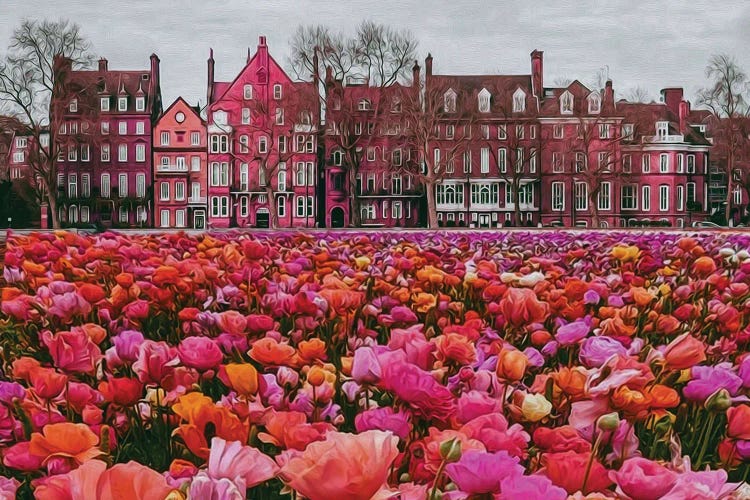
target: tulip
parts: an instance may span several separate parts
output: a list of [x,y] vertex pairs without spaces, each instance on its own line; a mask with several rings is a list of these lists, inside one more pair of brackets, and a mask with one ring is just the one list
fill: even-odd
[[519,351],[510,349],[504,349],[498,354],[497,369],[497,376],[503,380],[510,381],[519,381],[524,377],[528,361],[526,355]]

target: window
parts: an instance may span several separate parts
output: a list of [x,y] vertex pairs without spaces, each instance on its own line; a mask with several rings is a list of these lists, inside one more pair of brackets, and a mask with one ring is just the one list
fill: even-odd
[[100,98],[100,108],[102,112],[108,112],[110,109],[110,98],[108,97],[104,97]]
[[634,137],[633,138],[634,125],[632,124],[624,124],[622,127],[622,134],[623,140],[628,141],[632,141]]
[[560,103],[560,110],[561,114],[573,114],[573,96],[570,92],[566,90],[561,96]]
[[742,189],[739,185],[734,187],[732,191],[733,199],[733,203],[736,205],[740,205],[742,201]]
[[23,163],[25,158],[24,153],[24,152],[20,151],[22,152],[15,152],[13,155],[13,162],[16,163]]
[[310,135],[306,137],[305,146],[305,152],[311,153],[315,152],[315,137],[314,135]]
[[258,170],[259,176],[259,186],[264,187],[267,185],[267,181],[264,169],[260,169]]
[[239,139],[239,152],[241,153],[245,153],[245,154],[249,152],[249,140],[247,135],[241,135]]
[[576,152],[576,159],[575,164],[576,168],[576,172],[580,173],[587,170],[587,157],[585,153],[581,152]]
[[563,211],[565,202],[565,187],[563,182],[555,181],[557,182],[552,182],[551,189],[552,187],[552,211]]
[[624,154],[622,158],[622,169],[623,173],[631,173],[632,169],[632,159],[630,154]]
[[529,161],[529,173],[536,173],[537,157],[537,152],[535,148],[531,148],[530,150]]
[[210,198],[211,216],[216,217],[228,217],[229,215],[228,197],[224,196],[215,196]]
[[122,97],[118,98],[118,111],[126,111],[127,109],[127,101],[128,101],[127,97]]
[[392,218],[397,219],[401,219],[403,215],[402,208],[402,202],[400,201],[394,201],[392,205],[392,210],[391,212]]
[[687,156],[687,173],[695,173],[695,155],[691,154]]
[[491,137],[489,137],[490,134],[489,129],[489,125],[481,125],[481,135],[483,139],[487,140]]
[[464,205],[463,192],[463,186],[459,186],[452,184],[438,184],[436,187],[436,202],[440,205]]
[[77,150],[75,146],[71,146],[68,150],[68,161],[76,161],[77,159]]
[[141,112],[145,110],[145,97],[137,97],[136,100],[136,111]]
[[473,183],[471,186],[471,201],[472,205],[499,205],[499,185],[495,183]]
[[59,134],[61,135],[65,135],[66,133],[66,124],[64,123],[62,123],[59,128]]
[[106,198],[110,196],[110,175],[107,173],[102,173],[101,176],[100,189],[102,197]]
[[642,207],[643,211],[650,211],[651,193],[651,189],[649,185],[644,185],[642,188]]
[[136,144],[136,162],[145,162],[145,144]]
[[80,212],[81,222],[89,222],[90,213],[89,208],[88,206],[82,206]]
[[498,148],[498,154],[497,158],[498,166],[500,173],[506,173],[507,169],[507,150],[504,148]]
[[170,211],[168,210],[161,210],[160,215],[160,223],[161,227],[169,227],[170,221]]
[[278,107],[275,111],[275,124],[278,125],[283,125],[284,123],[284,112],[283,108]]
[[121,135],[127,135],[127,122],[125,121],[120,121],[118,124],[118,134]]
[[489,173],[489,148],[482,148],[480,151],[480,173]]
[[128,192],[128,183],[127,174],[121,173],[118,179],[118,193],[121,198],[126,197]]
[[669,168],[669,161],[668,154],[664,153],[663,152],[660,156],[660,173],[667,173]]
[[395,166],[401,166],[402,162],[402,152],[400,149],[396,149],[392,151],[392,164]]
[[74,113],[78,111],[78,103],[77,99],[72,99],[69,104],[69,111],[72,113]]
[[643,154],[642,159],[642,172],[645,173],[650,173],[651,155],[646,153],[647,154]]
[[563,139],[564,137],[564,126],[560,124],[557,124],[553,126],[553,138],[558,139]]
[[668,122],[665,122],[661,121],[656,123],[656,131],[658,140],[666,140],[666,138],[668,134]]
[[519,185],[518,201],[520,205],[533,205],[533,184],[529,183]]
[[490,112],[490,93],[486,89],[482,89],[478,96],[478,101],[479,112],[486,113]]
[[637,209],[637,186],[633,185],[622,185],[621,188],[621,209],[626,210],[632,210]]
[[163,201],[169,201],[170,197],[170,186],[169,182],[165,181],[164,181],[160,183],[160,200]]
[[341,166],[343,162],[343,153],[339,150],[337,150],[333,152],[332,160],[334,165],[339,166]]
[[253,97],[253,89],[252,85],[248,84],[244,84],[244,89],[243,96],[245,100],[251,100]]
[[444,111],[447,113],[454,113],[456,110],[456,92],[450,89],[444,94]]
[[273,88],[274,99],[279,101],[282,97],[282,85],[278,84],[275,84]]
[[167,131],[162,131],[160,135],[161,145],[164,146],[168,146],[170,143],[170,133]]
[[120,144],[118,147],[118,161],[121,162],[127,162],[128,160],[128,153],[127,144]]
[[258,148],[258,152],[261,153],[267,153],[267,138],[265,137],[260,137],[259,139]]
[[391,194],[398,195],[402,194],[402,180],[401,176],[397,174],[393,174],[391,180]]
[[382,201],[382,216],[383,220],[388,218],[389,210],[389,204],[387,200]]
[[497,129],[498,133],[498,138],[499,140],[503,140],[507,139],[507,126],[505,125],[498,125]]
[[241,113],[241,123],[245,125],[250,124],[250,109],[248,108],[242,108]]
[[307,185],[310,186],[314,186],[315,184],[315,166],[314,162],[307,162]]
[[684,169],[684,155],[680,153],[681,154],[677,154],[677,173],[683,173]]
[[78,122],[74,121],[70,122],[70,133],[71,135],[75,135],[78,134]]
[[90,161],[90,148],[89,144],[82,144],[81,147],[81,161],[86,162]]
[[685,207],[684,198],[684,186],[679,184],[676,188],[676,194],[675,205],[676,203],[675,209],[679,211],[683,211]]
[[524,125],[516,125],[516,135],[517,139],[521,140],[524,139],[525,135],[525,129]]
[[366,99],[361,99],[358,103],[358,110],[361,111],[367,111],[371,109],[370,101]]
[[464,173],[471,173],[472,169],[472,161],[471,152],[466,150],[463,154],[463,169]]
[[598,169],[601,171],[608,171],[609,169],[609,154],[606,152],[599,152],[598,155]]
[[455,130],[453,125],[446,125],[446,139],[452,139],[454,138]]
[[286,197],[282,196],[278,198],[277,203],[277,211],[278,217],[282,218],[286,216]]
[[76,198],[77,196],[77,178],[76,174],[69,174],[68,177],[68,197],[72,198]]
[[280,163],[277,177],[278,191],[282,191],[280,192],[286,191],[286,170],[281,168],[281,164]]
[[145,198],[145,174],[140,173],[136,175],[136,197],[141,198]]
[[575,209],[578,211],[584,211],[588,210],[588,184],[581,182],[575,182]]
[[523,148],[518,148],[517,147],[516,152],[515,173],[519,173],[523,171],[524,161],[524,152]]
[[191,159],[191,171],[200,171],[200,157],[198,156],[192,156]]
[[515,91],[513,95],[513,112],[525,112],[526,102],[526,95],[520,88]]
[[136,124],[136,134],[139,135],[145,135],[145,123],[142,121],[138,121]]
[[695,197],[696,182],[688,182],[686,185],[686,191],[687,197],[688,209],[691,209],[690,204],[694,204],[696,200]]
[[599,138],[602,139],[608,139],[609,137],[609,131],[610,129],[609,124],[600,124],[599,127]]
[[195,146],[199,146],[200,144],[200,132],[191,132],[191,145]]
[[611,210],[611,195],[610,197],[611,189],[611,182],[602,182],[599,189],[598,198],[598,209],[606,211]]
[[556,152],[552,152],[552,173],[560,173],[564,172],[564,157],[562,153]]
[[659,211],[669,211],[669,185],[659,185]]
[[240,191],[249,191],[249,169],[247,163],[242,163],[240,166]]
[[591,94],[588,99],[588,112],[592,114],[596,114],[600,112],[601,106],[601,99],[599,94]]
[[184,201],[185,199],[185,182],[183,181],[177,181],[175,184],[175,200],[178,201]]
[[306,196],[295,196],[296,214],[297,217],[306,217]]
[[306,181],[305,176],[306,171],[304,162],[297,162],[295,165],[295,186],[304,186]]
[[175,223],[176,227],[185,227],[185,211],[184,209],[180,209],[175,211]]

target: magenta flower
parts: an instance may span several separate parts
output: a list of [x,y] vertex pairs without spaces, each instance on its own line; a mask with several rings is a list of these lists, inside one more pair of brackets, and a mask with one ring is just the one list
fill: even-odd
[[132,366],[133,370],[138,376],[139,380],[144,383],[159,385],[164,378],[174,372],[174,369],[180,362],[177,349],[162,341],[156,342],[150,340],[146,340],[139,346],[138,358]]
[[692,380],[689,381],[683,390],[683,394],[688,400],[703,403],[712,394],[721,389],[726,389],[733,396],[737,394],[743,384],[743,380],[732,371],[732,365],[729,363],[721,363],[714,366],[694,366],[691,370]]
[[500,493],[502,480],[510,477],[523,475],[524,469],[519,463],[519,459],[510,456],[504,451],[489,453],[471,450],[462,454],[458,462],[448,464],[445,468],[446,473],[462,492],[472,494]]
[[68,292],[52,296],[52,305],[48,310],[49,314],[57,317],[64,323],[71,323],[73,316],[86,316],[92,311],[92,306],[82,297],[76,292]]
[[378,357],[373,348],[364,346],[357,349],[354,353],[352,364],[352,378],[360,384],[374,384],[380,380],[382,373],[380,363]]
[[561,346],[571,345],[576,343],[587,336],[590,331],[590,326],[587,321],[582,320],[578,320],[559,327],[555,335],[556,339]]
[[82,329],[74,331],[62,331],[54,334],[48,331],[42,332],[41,337],[53,360],[54,366],[64,371],[93,374],[99,361],[103,357],[100,349]]
[[223,353],[212,339],[205,337],[198,337],[194,336],[183,339],[178,346],[178,354],[180,359],[185,366],[196,369],[200,371],[205,371],[217,367],[223,361]]
[[118,358],[124,362],[131,363],[137,359],[139,346],[144,341],[144,337],[141,332],[133,330],[124,330],[112,338],[112,339]]
[[646,500],[658,500],[671,490],[677,480],[677,473],[653,461],[639,457],[634,457],[626,460],[618,471],[610,471],[609,476],[626,496]]
[[550,479],[545,476],[533,474],[528,476],[516,475],[505,477],[501,482],[501,489],[502,493],[500,499],[545,500],[564,500],[568,498],[567,492],[562,488],[554,485]]
[[401,438],[405,440],[411,431],[411,425],[409,421],[409,417],[406,413],[396,412],[390,407],[384,407],[364,411],[358,414],[355,418],[355,426],[358,434],[368,430],[375,430],[390,431]]
[[530,437],[520,424],[514,424],[509,426],[507,421],[502,414],[496,412],[477,417],[461,427],[461,431],[470,438],[475,439],[484,444],[487,450],[491,452],[504,451],[510,455],[516,457],[525,457]]
[[433,418],[437,420],[445,421],[454,412],[454,397],[448,389],[435,380],[432,375],[416,366],[405,361],[399,356],[395,356],[390,352],[386,357],[387,361],[381,358],[382,370],[382,384],[385,389],[390,391],[397,397],[408,404],[417,413],[427,418]]

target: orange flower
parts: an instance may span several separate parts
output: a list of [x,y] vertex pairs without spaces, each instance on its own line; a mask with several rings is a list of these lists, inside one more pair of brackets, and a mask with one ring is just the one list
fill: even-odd
[[345,498],[349,500],[371,500],[387,483],[387,478],[391,465],[398,455],[398,438],[391,433],[377,430],[370,430],[359,434],[336,432],[329,433],[324,441],[312,443],[301,454],[290,459],[280,471],[280,475],[289,486],[310,500],[329,500],[337,498]]
[[116,283],[123,288],[128,288],[133,285],[135,281],[134,276],[130,273],[119,273],[115,278]]
[[588,376],[586,369],[580,366],[570,368],[564,367],[557,372],[550,375],[560,389],[573,400],[581,399],[585,397],[586,391],[585,387]]
[[693,270],[696,275],[701,278],[704,278],[715,272],[717,268],[716,264],[712,258],[707,256],[702,256],[695,260],[692,267]]
[[107,331],[102,326],[92,323],[87,323],[80,326],[73,327],[73,329],[79,328],[84,331],[89,338],[96,344],[101,344],[101,342],[107,338]]
[[417,312],[425,313],[436,306],[437,302],[435,295],[428,293],[416,293],[413,299],[413,305]]
[[348,285],[346,289],[336,288],[338,289],[322,289],[319,293],[327,302],[330,308],[329,313],[334,313],[343,315],[358,308],[364,300],[364,295],[360,292],[354,291],[348,288]]
[[178,269],[172,266],[159,266],[154,272],[151,277],[151,281],[156,285],[160,287],[166,285],[175,284],[179,281],[181,281],[181,274]]
[[239,364],[231,363],[224,367],[230,386],[242,396],[249,397],[257,393],[258,387],[258,375],[257,371],[253,365],[248,363]]
[[611,253],[612,257],[622,262],[628,262],[633,261],[637,259],[640,253],[640,249],[635,246],[623,246],[620,245],[613,247]]
[[656,384],[649,389],[648,393],[652,399],[651,406],[653,408],[672,408],[677,407],[680,403],[680,397],[677,391],[664,385]]
[[299,358],[306,363],[311,363],[312,361],[319,360],[325,361],[327,358],[327,347],[325,342],[318,338],[311,338],[313,339],[299,342],[297,347]]
[[643,308],[651,304],[656,298],[656,296],[644,288],[640,287],[632,287],[631,290],[631,294],[634,301],[639,307]]
[[236,441],[247,442],[249,431],[247,425],[240,421],[238,417],[227,408],[215,405],[210,397],[194,392],[180,397],[178,401],[173,407],[174,413],[187,423],[179,426],[172,434],[181,437],[190,451],[197,456],[207,460],[210,451],[206,433],[207,426],[211,425],[214,435],[229,441]]
[[508,381],[517,381],[522,379],[525,373],[526,368],[528,364],[528,358],[523,352],[516,350],[504,349],[498,354],[497,371],[498,378]]
[[59,457],[71,460],[75,465],[79,465],[100,455],[101,451],[96,447],[99,442],[98,436],[86,425],[63,422],[44,426],[41,433],[33,433],[30,440],[29,453],[41,458],[45,464],[51,457]]
[[443,283],[445,278],[445,274],[443,271],[432,266],[426,266],[416,272],[416,276],[417,280],[423,283],[428,283],[436,285]]
[[689,333],[685,333],[672,341],[666,348],[664,352],[664,357],[667,367],[673,370],[682,370],[698,364],[706,360],[705,350],[706,346],[703,342],[694,337]]
[[265,422],[266,432],[259,432],[258,439],[263,442],[286,449],[304,450],[310,443],[324,439],[325,434],[335,428],[330,424],[322,422],[309,424],[304,413],[294,411],[286,412],[278,412],[272,411],[266,418]]
[[454,362],[460,365],[466,365],[472,363],[476,360],[476,350],[474,344],[466,337],[458,333],[444,333],[433,340],[437,349],[436,358],[443,362]]
[[270,365],[275,366],[292,364],[295,357],[296,352],[294,348],[284,343],[280,343],[275,339],[271,337],[265,337],[254,342],[251,348],[248,352],[249,356],[256,361],[264,365]]
[[625,386],[620,386],[611,394],[611,401],[613,408],[623,410],[624,412],[634,416],[645,416],[645,413],[651,405],[652,399],[650,394],[636,390],[632,390]]

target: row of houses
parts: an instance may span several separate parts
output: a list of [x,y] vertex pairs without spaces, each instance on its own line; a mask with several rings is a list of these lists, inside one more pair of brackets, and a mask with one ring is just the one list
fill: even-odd
[[[104,58],[94,70],[80,71],[67,67],[72,82],[85,89],[85,97],[67,98],[54,137],[61,146],[55,160],[57,206],[43,208],[41,225],[49,225],[49,210],[54,209],[63,225],[98,222],[110,227],[205,228],[248,227],[420,227],[432,220],[441,226],[494,227],[525,225],[613,227],[653,224],[682,227],[707,218],[719,202],[712,181],[707,111],[693,110],[680,88],[665,88],[660,102],[647,104],[616,100],[611,80],[601,89],[591,89],[576,80],[564,87],[544,85],[543,52],[531,52],[529,75],[434,75],[432,56],[413,66],[410,83],[398,82],[386,89],[364,82],[336,80],[329,69],[305,82],[293,81],[270,54],[263,36],[232,82],[215,81],[213,51],[207,63],[207,103],[202,110],[179,98],[164,109],[161,99],[159,58],[152,54],[149,67],[139,71],[112,71]],[[36,145],[31,137],[14,136],[7,152],[7,174],[12,181],[33,180],[30,162],[35,149],[49,147],[49,138]],[[429,120],[427,135],[415,140]],[[408,104],[420,102],[419,116]]]

